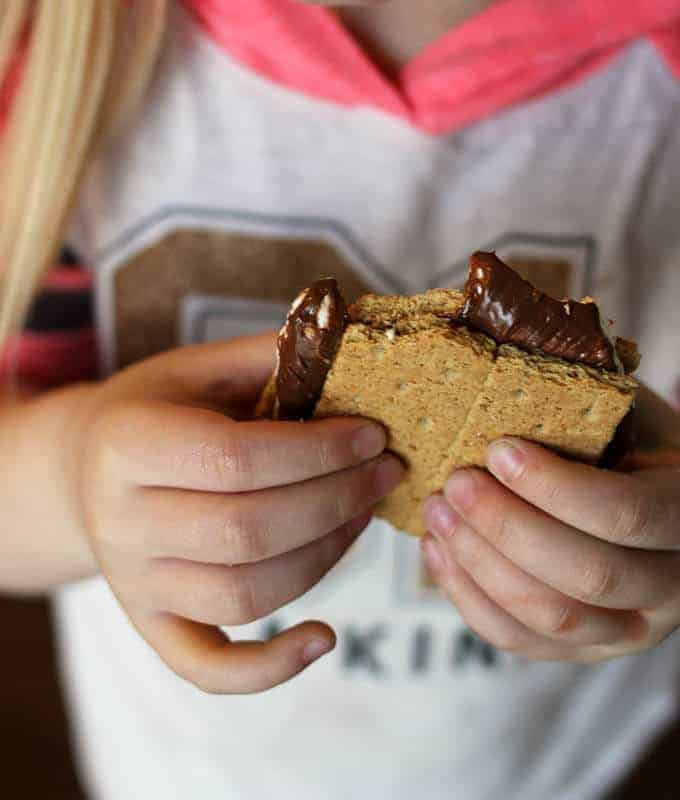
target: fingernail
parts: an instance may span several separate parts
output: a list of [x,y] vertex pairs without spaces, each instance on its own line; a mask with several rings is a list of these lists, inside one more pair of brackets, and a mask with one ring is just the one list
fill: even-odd
[[462,470],[455,473],[447,482],[444,489],[444,493],[446,498],[452,506],[464,513],[466,510],[470,510],[474,507],[478,493],[478,481],[474,474],[466,470]]
[[428,499],[425,504],[424,511],[426,527],[435,534],[441,536],[449,536],[453,534],[461,519],[460,515],[451,507],[444,497],[439,496],[435,496]]
[[422,540],[421,545],[424,560],[428,569],[435,573],[439,573],[444,570],[445,562],[439,544],[432,538],[428,536]]
[[322,639],[314,639],[307,643],[302,650],[302,659],[305,664],[310,664],[318,659],[332,650],[332,645],[329,641]]
[[357,458],[367,460],[380,454],[384,449],[386,445],[386,435],[384,429],[374,424],[370,424],[361,428],[354,434],[352,444],[353,451]]
[[381,461],[377,468],[376,475],[377,490],[380,497],[387,495],[400,483],[404,476],[405,470],[400,461],[395,456],[388,456]]
[[498,440],[490,445],[487,452],[487,461],[489,469],[494,475],[502,480],[509,481],[516,479],[521,473],[524,467],[525,461],[524,454],[513,444],[505,440]]

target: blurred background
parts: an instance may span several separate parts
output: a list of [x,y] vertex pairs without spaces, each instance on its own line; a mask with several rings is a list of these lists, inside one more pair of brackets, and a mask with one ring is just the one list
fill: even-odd
[[25,798],[29,800],[83,800],[85,796],[76,778],[67,730],[66,715],[59,689],[48,607],[46,600],[19,600],[0,597],[0,629],[3,633],[2,657],[0,663],[0,764],[2,768],[2,787],[0,794],[7,798]]

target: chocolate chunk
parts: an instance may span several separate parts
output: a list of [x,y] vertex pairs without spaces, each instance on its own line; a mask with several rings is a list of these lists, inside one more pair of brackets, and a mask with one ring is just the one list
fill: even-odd
[[292,305],[285,324],[278,337],[278,365],[276,375],[276,386],[278,401],[278,418],[282,420],[303,420],[311,417],[322,392],[325,381],[338,349],[347,322],[346,305],[335,279],[327,278],[316,282],[302,292]]
[[510,343],[530,351],[538,351],[573,362],[577,362],[612,371],[618,371],[614,347],[602,328],[598,307],[595,303],[556,300],[536,289],[491,253],[477,252],[471,258],[469,278],[465,288],[466,301],[462,314],[462,321],[486,333],[499,343]]

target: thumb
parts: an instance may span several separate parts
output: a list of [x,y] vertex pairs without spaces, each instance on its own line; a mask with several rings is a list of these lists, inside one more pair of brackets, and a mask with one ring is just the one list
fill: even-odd
[[196,404],[221,410],[239,411],[252,408],[275,367],[276,353],[276,331],[264,334],[180,348],[154,357],[128,369],[128,379],[141,382],[145,399],[154,398],[162,400]]

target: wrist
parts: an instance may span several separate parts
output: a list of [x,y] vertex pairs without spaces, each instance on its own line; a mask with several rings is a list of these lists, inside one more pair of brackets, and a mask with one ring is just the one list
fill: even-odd
[[98,570],[82,518],[76,477],[80,444],[80,432],[87,423],[97,392],[96,385],[78,385],[49,393],[10,408],[5,407],[0,415],[0,470],[7,476],[0,511],[1,528],[9,532],[0,548],[0,589],[21,593],[44,592],[65,583],[94,575]]

